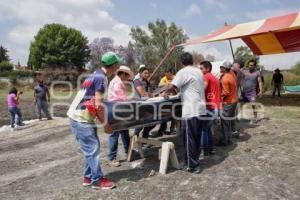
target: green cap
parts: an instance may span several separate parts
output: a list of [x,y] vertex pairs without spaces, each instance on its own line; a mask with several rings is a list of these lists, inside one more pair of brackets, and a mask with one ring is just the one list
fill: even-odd
[[123,59],[119,57],[113,52],[108,52],[104,54],[103,54],[101,58],[101,62],[104,66],[108,66],[112,65],[116,63],[121,64],[123,61]]

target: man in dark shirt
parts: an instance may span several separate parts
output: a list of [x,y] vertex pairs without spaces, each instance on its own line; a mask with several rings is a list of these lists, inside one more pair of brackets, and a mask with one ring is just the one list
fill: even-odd
[[38,86],[37,84],[34,88],[34,101],[37,107],[38,117],[41,121],[42,117],[42,116],[41,112],[43,111],[49,121],[50,120],[52,119],[48,110],[48,103],[50,103],[50,94],[48,89],[47,86],[45,86],[42,80],[38,80]]
[[283,82],[283,75],[281,74],[279,69],[278,68],[275,71],[274,75],[273,73],[272,81],[273,91],[273,95],[274,97],[277,91],[278,93],[278,97],[280,97],[280,94],[281,86]]

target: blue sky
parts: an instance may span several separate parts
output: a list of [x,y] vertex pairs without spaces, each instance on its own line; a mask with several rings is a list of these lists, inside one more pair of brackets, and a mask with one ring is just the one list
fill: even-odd
[[[57,22],[79,29],[92,41],[96,37],[110,36],[114,39],[116,44],[120,44],[125,45],[130,39],[128,34],[131,26],[141,26],[146,29],[148,22],[158,19],[163,19],[167,22],[174,22],[185,30],[189,37],[204,35],[222,26],[225,22],[234,24],[244,22],[260,19],[267,17],[285,14],[300,11],[300,0],[251,0],[247,1],[235,0],[220,1],[214,0],[200,0],[196,1],[188,0],[181,1],[169,0],[160,1],[156,0],[84,0],[25,0],[21,1],[17,0],[0,0],[0,44],[5,46],[9,49],[11,58],[13,62],[20,61],[22,65],[26,65],[28,54],[28,50],[30,42],[40,27],[47,23]],[[218,61],[230,57],[230,50],[227,42],[221,42],[202,45],[189,46],[186,50],[196,50],[204,54],[214,54]],[[290,54],[286,54],[261,57],[261,61],[267,68],[271,69],[277,67],[286,68],[300,60],[300,53],[294,53]],[[234,48],[244,44],[239,40],[235,40],[233,43]]]

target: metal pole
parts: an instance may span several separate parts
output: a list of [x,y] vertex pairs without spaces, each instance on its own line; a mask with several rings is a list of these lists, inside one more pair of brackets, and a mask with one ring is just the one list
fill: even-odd
[[165,56],[155,68],[153,72],[149,78],[148,81],[150,81],[153,77],[154,75],[164,62],[169,56],[176,47],[176,45],[172,46],[170,50],[167,52]]
[[234,54],[231,40],[229,38],[228,42],[229,41],[230,46],[233,59],[234,61],[235,59],[235,58]]

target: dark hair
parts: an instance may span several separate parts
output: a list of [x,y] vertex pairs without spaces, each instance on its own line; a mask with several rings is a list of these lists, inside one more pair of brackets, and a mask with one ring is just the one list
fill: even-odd
[[241,59],[238,59],[234,60],[233,64],[236,63],[240,65],[240,68],[243,68],[244,66],[244,64]]
[[165,68],[164,73],[174,73],[172,68],[170,67],[166,67],[166,70]]
[[13,94],[17,95],[18,91],[14,86],[12,89],[11,87],[11,91],[10,89],[9,94]]
[[181,62],[184,66],[193,65],[193,58],[192,54],[191,54],[187,52],[186,52],[182,54],[180,58],[181,60]]
[[142,67],[139,71],[139,73],[141,73],[145,71],[146,70],[150,71],[149,70],[147,67]]
[[250,62],[251,64],[251,62],[254,63],[255,67],[257,63],[256,60],[252,59],[248,61],[248,66]]
[[122,71],[120,71],[116,74],[119,76],[123,74],[128,74]]
[[205,69],[207,69],[210,73],[212,69],[212,65],[211,62],[207,61],[203,61],[199,64],[202,65],[203,65]]

